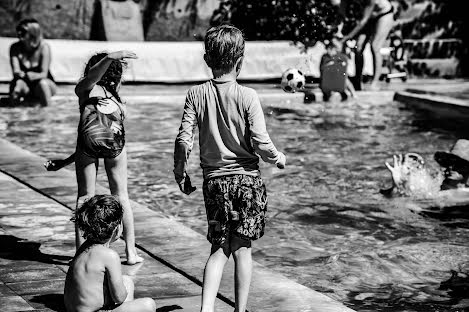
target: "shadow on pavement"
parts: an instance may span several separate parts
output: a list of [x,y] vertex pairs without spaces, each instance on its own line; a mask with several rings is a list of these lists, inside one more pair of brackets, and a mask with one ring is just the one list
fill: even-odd
[[46,254],[41,252],[40,249],[41,244],[37,242],[33,242],[22,239],[14,236],[8,235],[0,235],[0,244],[1,248],[0,253],[0,258],[12,260],[22,260],[35,261],[50,264],[66,265],[73,258],[69,256],[59,255]]
[[35,303],[39,303],[43,305],[47,308],[54,311],[59,312],[65,312],[64,299],[64,298],[63,294],[45,294],[41,295],[38,295],[33,297],[30,301]]
[[156,312],[167,312],[177,310],[179,310],[184,309],[180,306],[176,305],[169,305],[171,306],[167,306],[161,307],[156,309]]

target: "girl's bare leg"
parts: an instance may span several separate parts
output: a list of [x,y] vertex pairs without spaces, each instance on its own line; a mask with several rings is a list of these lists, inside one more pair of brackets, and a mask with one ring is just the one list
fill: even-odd
[[374,31],[371,40],[371,50],[373,58],[373,65],[374,71],[371,86],[372,89],[376,89],[380,77],[382,72],[382,56],[380,51],[384,44],[394,24],[394,19],[393,14],[388,14],[379,18],[376,22]]
[[[76,174],[78,189],[77,203],[76,210],[87,199],[95,195],[96,178],[98,167],[98,159],[90,157],[85,155],[78,147],[75,154],[75,160]],[[78,249],[84,241],[84,240],[77,226],[75,224],[76,244],[76,249]]]
[[133,214],[128,194],[127,183],[127,154],[125,146],[123,150],[116,158],[107,158],[104,160],[106,172],[108,177],[110,189],[112,194],[117,196],[124,210],[123,223],[123,234],[126,245],[127,264],[132,265],[143,261],[143,258],[139,257],[135,246],[135,238]]
[[229,246],[221,247],[216,247],[212,246],[211,254],[207,261],[204,272],[202,296],[201,312],[213,312],[214,310],[215,301],[221,280],[223,272],[224,267],[226,263],[229,258],[230,254]]
[[235,237],[232,237],[230,244],[235,263],[235,312],[243,312],[246,310],[247,302],[252,274],[252,250],[250,241]]

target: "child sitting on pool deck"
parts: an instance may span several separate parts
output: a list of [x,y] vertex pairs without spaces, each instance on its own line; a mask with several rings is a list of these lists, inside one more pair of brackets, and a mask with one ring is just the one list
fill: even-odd
[[64,292],[64,302],[67,312],[109,311],[122,312],[126,311],[153,312],[157,309],[153,299],[149,298],[133,299],[133,283],[129,276],[122,276],[120,256],[108,246],[118,239],[122,232],[123,209],[119,201],[112,195],[96,195],[84,203],[76,212],[74,220],[83,233],[86,240],[80,247],[71,263],[66,276]]
[[282,170],[285,165],[285,155],[276,149],[268,134],[261,105],[256,91],[238,84],[236,80],[242,66],[244,51],[244,39],[240,30],[232,26],[222,25],[208,30],[205,39],[205,61],[212,71],[214,78],[200,85],[192,87],[187,93],[181,125],[175,142],[174,167],[175,178],[182,193],[189,194],[195,190],[186,171],[188,158],[193,146],[195,126],[199,128],[200,159],[204,177],[203,192],[208,222],[208,239],[212,245],[211,253],[206,264],[204,273],[201,312],[214,311],[214,304],[225,264],[232,254],[235,261],[235,312],[245,311],[247,302],[252,272],[252,255],[251,242],[263,236],[267,206],[266,188],[260,176],[259,165],[259,156],[265,161],[276,165]]

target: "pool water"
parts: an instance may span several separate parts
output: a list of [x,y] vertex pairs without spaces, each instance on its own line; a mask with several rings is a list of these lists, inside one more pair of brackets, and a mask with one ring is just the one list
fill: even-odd
[[[451,306],[459,302],[446,291],[439,290],[440,283],[451,277],[450,270],[465,270],[469,268],[469,226],[463,222],[443,221],[418,215],[392,200],[383,197],[378,190],[391,185],[390,175],[384,165],[384,161],[390,161],[394,153],[419,152],[434,167],[433,153],[438,150],[448,150],[457,138],[457,134],[434,128],[415,121],[416,116],[392,100],[392,92],[362,93],[357,101],[309,104],[308,108],[318,111],[320,116],[298,114],[294,111],[274,109],[271,104],[288,106],[288,99],[262,100],[269,133],[278,149],[287,154],[287,166],[284,171],[262,162],[261,168],[269,196],[269,217],[265,237],[254,243],[253,254],[256,261],[302,284],[340,301],[358,311],[457,311]],[[202,181],[197,141],[190,158],[189,173],[198,190],[190,196],[182,195],[174,181],[172,170],[174,141],[180,121],[183,104],[179,98],[149,104],[129,103],[126,127],[129,166],[129,192],[132,199],[164,213],[205,235],[206,223],[201,187]],[[65,157],[74,151],[78,113],[76,99],[56,100],[50,108],[0,108],[1,136],[31,151],[48,158]],[[103,169],[98,175],[98,183],[107,184]]]

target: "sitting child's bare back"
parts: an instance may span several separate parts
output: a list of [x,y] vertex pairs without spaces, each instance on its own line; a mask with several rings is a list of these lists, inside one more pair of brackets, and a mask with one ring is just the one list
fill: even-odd
[[64,292],[64,301],[67,312],[94,312],[99,311],[130,312],[154,312],[156,308],[154,300],[150,298],[133,299],[134,286],[130,277],[122,275],[120,256],[113,250],[109,248],[110,244],[118,239],[122,233],[122,225],[123,209],[119,201],[113,195],[96,195],[87,201],[77,209],[75,220],[79,229],[83,232],[86,241],[81,245],[69,267],[66,278]]
[[119,256],[115,251],[101,245],[89,244],[86,243],[81,246],[72,262],[66,278],[64,296],[67,311],[72,312],[80,312],[97,311],[101,309],[111,309],[116,306],[116,301],[112,300],[110,295],[108,279],[113,275],[120,276],[120,284],[123,284]]

